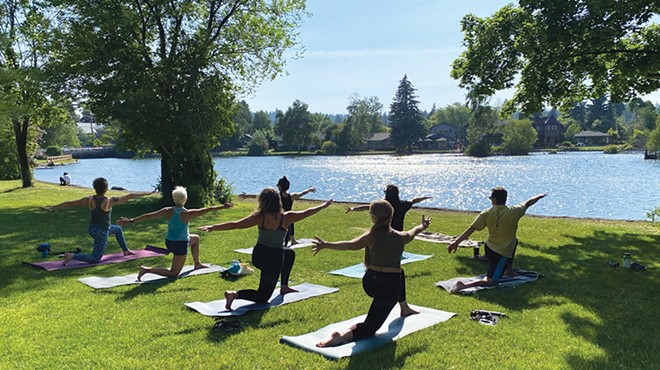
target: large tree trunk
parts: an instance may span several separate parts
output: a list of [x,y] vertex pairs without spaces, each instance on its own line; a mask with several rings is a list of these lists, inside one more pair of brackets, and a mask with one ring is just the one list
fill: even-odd
[[172,204],[172,192],[174,188],[173,180],[172,175],[172,170],[170,164],[172,159],[168,151],[166,149],[161,151],[161,188],[163,200],[166,204]]
[[29,160],[27,151],[28,129],[30,121],[30,117],[25,117],[22,119],[13,119],[12,121],[15,137],[18,158],[21,178],[22,180],[22,188],[32,187],[32,171],[29,164]]

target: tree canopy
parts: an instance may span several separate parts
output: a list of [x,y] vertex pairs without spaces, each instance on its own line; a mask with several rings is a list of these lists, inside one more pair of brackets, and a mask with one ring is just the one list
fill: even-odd
[[[181,0],[163,1],[54,0],[59,7],[58,18],[62,25],[58,36],[60,53],[56,64],[50,65],[64,81],[63,90],[81,95],[100,121],[120,127],[126,148],[141,150],[154,150],[161,154],[161,184],[164,197],[168,200],[174,185],[194,186],[194,190],[209,194],[216,177],[208,150],[216,144],[218,138],[230,134],[237,107],[235,97],[236,91],[247,91],[264,79],[272,79],[282,71],[285,61],[284,52],[297,44],[295,31],[305,15],[304,0],[286,0],[274,2],[264,0],[196,1]],[[205,199],[203,193],[194,199]]]
[[390,122],[391,132],[391,140],[394,147],[398,150],[402,150],[406,148],[411,151],[414,143],[424,137],[425,131],[423,123],[423,118],[418,108],[419,102],[415,93],[416,90],[405,74],[402,80],[401,80],[392,103],[391,103],[388,117]]
[[468,89],[468,100],[476,105],[501,90],[515,87],[514,97],[503,105],[503,113],[511,113],[517,109],[530,113],[542,111],[544,104],[567,108],[575,102],[599,98],[608,94],[614,102],[628,101],[640,95],[653,92],[660,88],[660,26],[652,22],[652,17],[660,12],[660,3],[652,0],[617,1],[613,0],[599,1],[577,0],[556,1],[520,0],[519,6],[507,5],[489,17],[481,18],[471,14],[465,16],[461,22],[466,50],[454,61],[451,76],[458,80],[461,87]]
[[285,113],[278,112],[276,119],[275,132],[281,136],[284,145],[296,148],[300,151],[302,146],[309,142],[314,128],[311,121],[311,115],[308,109],[308,105],[296,99],[291,107],[289,107]]

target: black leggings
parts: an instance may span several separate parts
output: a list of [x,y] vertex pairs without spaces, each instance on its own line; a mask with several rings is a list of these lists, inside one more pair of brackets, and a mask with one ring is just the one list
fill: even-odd
[[353,335],[353,340],[357,340],[374,335],[383,324],[394,307],[398,302],[402,302],[406,300],[405,282],[405,274],[403,270],[399,273],[389,273],[379,272],[368,269],[365,274],[362,281],[364,290],[373,300],[366,318],[364,322],[356,325],[358,326],[352,331]]
[[261,270],[260,281],[259,286],[257,290],[251,289],[239,290],[237,298],[252,301],[258,303],[267,303],[276,287],[278,278],[281,274],[282,285],[288,285],[289,278],[295,259],[295,253],[293,249],[273,248],[258,244],[253,248],[252,258],[252,262],[255,267]]

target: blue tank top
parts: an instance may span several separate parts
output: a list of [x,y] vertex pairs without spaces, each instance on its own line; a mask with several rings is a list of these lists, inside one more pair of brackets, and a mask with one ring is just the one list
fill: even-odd
[[173,207],[173,212],[172,216],[168,222],[168,230],[166,238],[167,240],[176,241],[189,241],[189,223],[183,223],[180,218],[180,215],[183,210],[183,207]]
[[90,225],[99,225],[105,228],[109,228],[111,223],[111,210],[107,211],[107,212],[103,210],[101,206],[103,201],[107,199],[105,196],[99,197],[94,196],[93,199],[95,208],[91,210],[91,218]]
[[[263,245],[267,247],[276,248],[284,248],[285,238],[287,233],[287,229],[282,228],[283,219],[284,215],[281,215],[280,223],[277,229],[272,230],[268,230],[263,228],[263,217],[262,220],[262,224],[258,228],[258,238],[257,243]],[[261,215],[264,217],[266,215]]]

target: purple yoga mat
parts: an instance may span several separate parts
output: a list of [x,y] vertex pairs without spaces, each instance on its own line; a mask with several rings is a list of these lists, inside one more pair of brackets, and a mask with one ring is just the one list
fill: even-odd
[[66,269],[81,268],[107,264],[117,263],[132,260],[166,255],[170,252],[166,249],[153,246],[147,245],[145,249],[137,250],[132,251],[136,254],[124,256],[122,252],[111,254],[107,254],[102,257],[99,263],[92,264],[76,260],[71,260],[66,266],[62,265],[63,261],[62,260],[41,262],[25,262],[28,264],[42,268],[48,271],[52,271]]

